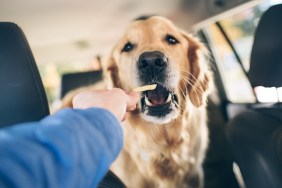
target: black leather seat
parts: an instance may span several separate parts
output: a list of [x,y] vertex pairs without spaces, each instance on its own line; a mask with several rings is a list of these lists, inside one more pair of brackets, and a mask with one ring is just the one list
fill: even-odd
[[1,22],[0,25],[0,93],[0,128],[8,126],[13,124],[31,121],[37,121],[49,114],[49,108],[44,88],[32,53],[28,43],[21,29],[16,24],[7,22]]
[[282,44],[282,4],[279,4],[272,7],[267,10],[262,17],[258,25],[255,35],[251,56],[250,69],[248,73],[249,78],[251,83],[253,87],[259,86],[270,87],[282,87],[282,48],[281,50]]
[[[236,162],[240,168],[245,184],[247,188],[275,188],[282,187],[282,106],[280,102],[272,105],[262,106],[256,104],[238,114],[228,123],[227,132],[227,136],[234,152]],[[259,86],[270,87],[282,87],[282,4],[270,8],[265,12],[260,21],[256,31],[252,50],[249,77],[251,83],[253,87]]]

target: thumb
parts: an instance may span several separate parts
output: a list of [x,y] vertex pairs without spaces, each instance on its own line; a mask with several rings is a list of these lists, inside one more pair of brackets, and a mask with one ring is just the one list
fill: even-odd
[[127,94],[127,111],[131,111],[135,110],[135,109],[140,97],[139,94],[139,93],[132,91],[128,93]]

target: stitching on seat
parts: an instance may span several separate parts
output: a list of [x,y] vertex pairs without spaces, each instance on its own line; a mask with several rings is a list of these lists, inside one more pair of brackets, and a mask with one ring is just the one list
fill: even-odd
[[33,80],[35,81],[36,88],[41,101],[41,105],[42,109],[45,114],[45,115],[49,115],[49,109],[47,100],[46,95],[42,94],[41,91],[45,92],[44,88],[42,84],[40,84],[41,82],[39,78],[40,78],[40,74],[34,69],[37,68],[33,66],[36,66],[32,64],[32,59],[35,64],[34,56],[33,58],[30,47],[27,45],[27,41],[22,30],[15,24],[11,22],[11,26],[15,28],[15,30],[17,33],[23,46],[24,46],[24,50],[26,59],[32,73]]

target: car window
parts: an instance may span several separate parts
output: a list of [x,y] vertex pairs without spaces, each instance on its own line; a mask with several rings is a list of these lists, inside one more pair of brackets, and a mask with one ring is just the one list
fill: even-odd
[[220,72],[227,98],[230,101],[238,103],[249,102],[254,102],[255,100],[250,84],[243,71],[238,63],[234,54],[232,50],[215,24],[213,24],[206,28],[206,33],[209,40],[209,44],[211,45],[211,49],[218,66],[219,72]]
[[[212,24],[205,28],[205,32],[208,38],[222,77],[225,90],[226,90],[227,98],[232,102],[238,103],[243,102],[255,102],[256,99],[261,102],[277,102],[281,96],[281,89],[271,88],[265,88],[261,87],[255,88],[254,92],[244,72],[249,70],[251,50],[255,31],[260,18],[265,11],[271,6],[279,3],[279,1],[274,0],[270,1],[266,1],[253,7],[219,21],[217,24]],[[242,64],[242,68],[237,58],[220,30],[218,24],[222,28],[238,55],[238,57]],[[255,97],[254,93],[255,91],[256,97]]]

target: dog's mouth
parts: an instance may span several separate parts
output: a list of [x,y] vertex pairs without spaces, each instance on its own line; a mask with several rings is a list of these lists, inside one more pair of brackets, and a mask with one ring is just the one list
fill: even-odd
[[164,105],[170,103],[173,99],[174,93],[170,91],[164,87],[158,85],[156,89],[144,92],[144,96],[145,104],[146,105],[150,107],[155,107]]
[[[174,91],[167,88],[159,84],[158,84],[155,90],[146,91],[142,93],[141,104],[141,112],[148,116],[159,118],[163,118],[168,115],[170,114],[178,108],[178,100],[177,96]],[[147,119],[149,118],[144,118]]]

